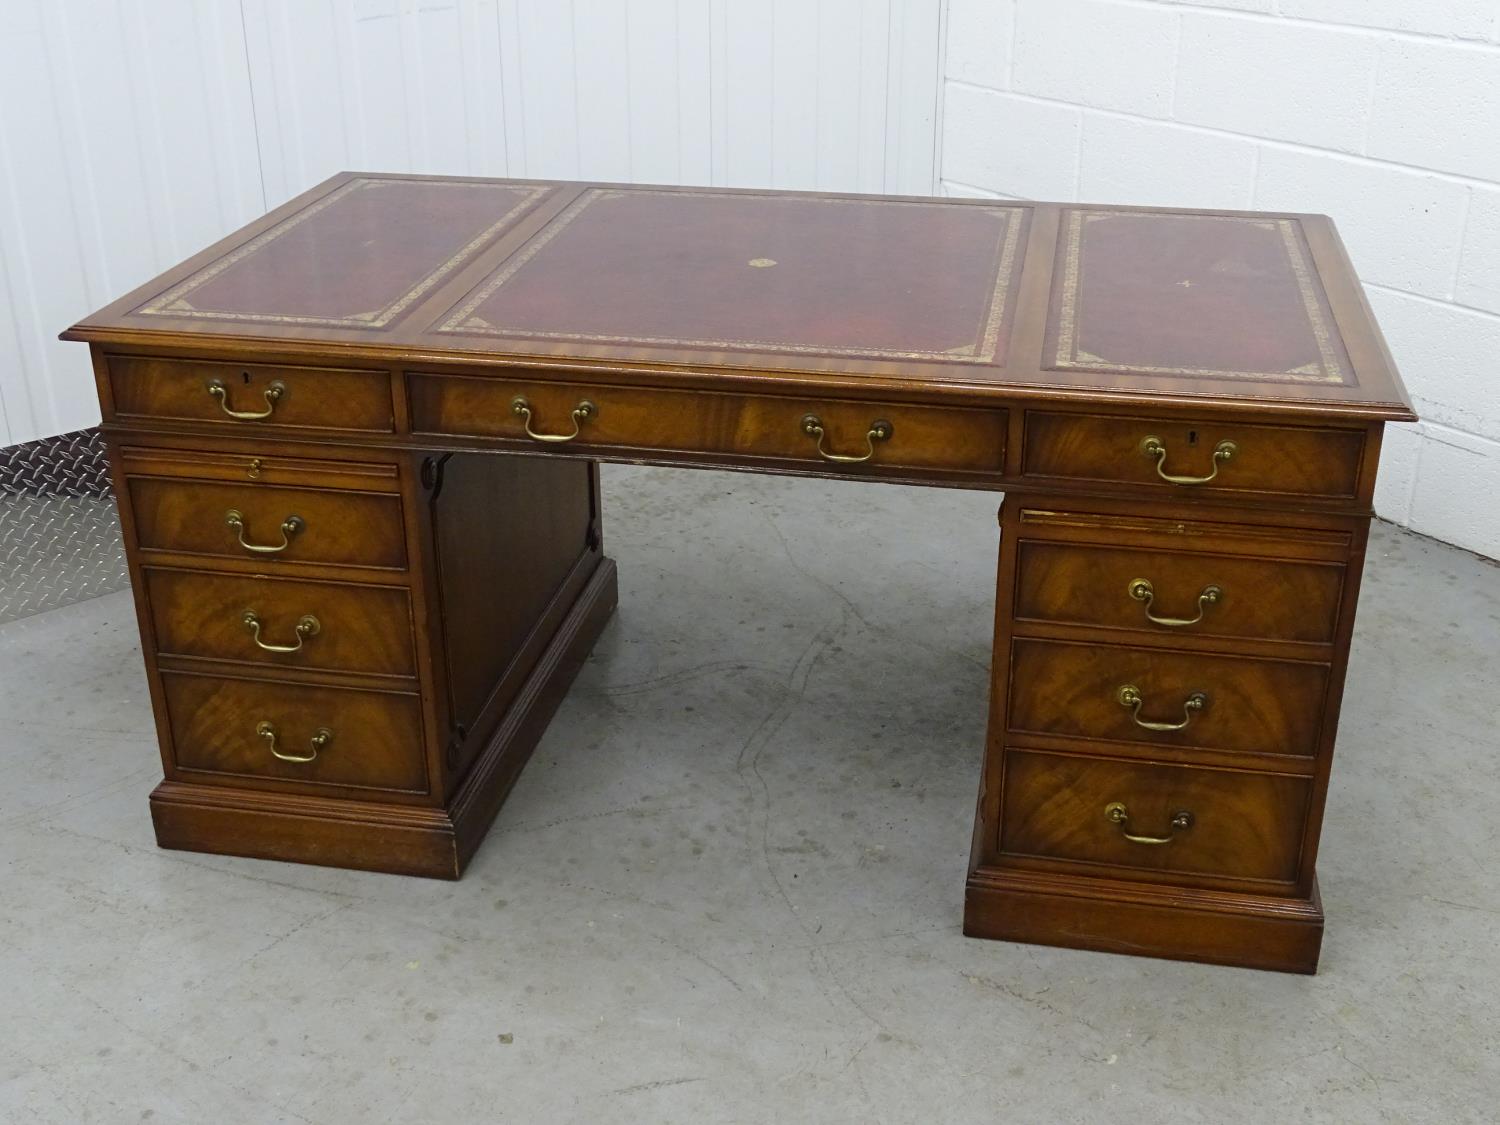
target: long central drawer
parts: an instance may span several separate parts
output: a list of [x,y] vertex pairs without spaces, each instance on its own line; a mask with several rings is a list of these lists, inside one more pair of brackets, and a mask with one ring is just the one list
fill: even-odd
[[998,476],[1004,468],[1006,413],[1002,410],[935,407],[882,402],[812,400],[792,397],[669,390],[535,380],[413,373],[408,378],[412,426],[416,434],[504,439],[553,451],[575,448],[746,457],[865,473],[917,470]]

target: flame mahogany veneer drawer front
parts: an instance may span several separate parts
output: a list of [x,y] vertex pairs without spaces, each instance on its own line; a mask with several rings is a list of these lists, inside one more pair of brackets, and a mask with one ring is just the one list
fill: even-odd
[[410,601],[404,588],[303,581],[257,575],[239,576],[147,567],[143,571],[159,654],[272,665],[288,670],[310,669],[404,677],[415,676]]
[[306,428],[391,434],[395,429],[390,375],[386,372],[126,356],[115,355],[107,359],[114,410],[120,416],[213,423],[251,432],[267,427]]
[[1197,747],[1212,750],[1312,758],[1317,752],[1329,672],[1327,664],[1202,654],[1154,648],[1086,644],[1018,638],[1012,642],[1008,720],[1011,733],[1115,741],[1174,748]]
[[[420,434],[506,438],[554,450],[575,447],[747,456],[828,468],[852,468],[878,475],[884,470],[924,470],[999,476],[1004,468],[1006,411],[611,386],[413,373],[408,376],[413,432]],[[530,417],[516,411],[516,400],[523,400]]]
[[1345,566],[1329,562],[1264,560],[1252,557],[1022,540],[1019,544],[1014,614],[1017,620],[1102,627],[1168,636],[1198,636],[1331,643],[1335,637]]
[[343,565],[402,571],[407,565],[400,498],[396,495],[280,486],[247,479],[235,483],[127,475],[126,481],[139,549],[239,559],[256,559],[272,570],[301,563]]
[[329,786],[357,787],[412,793],[427,792],[428,784],[422,742],[418,696],[162,671],[161,676],[176,766],[179,771],[282,782],[316,792]]
[[1029,412],[1026,417],[1022,472],[1025,477],[1127,484],[1180,495],[1195,493],[1261,493],[1349,500],[1360,494],[1365,431],[1281,426],[1233,421],[1170,421],[1158,418]]
[[1296,882],[1312,782],[1309,778],[1188,766],[1139,763],[1089,756],[1011,750],[1006,754],[1000,849],[1008,854],[1135,870],[1142,879],[1159,872],[1285,883]]

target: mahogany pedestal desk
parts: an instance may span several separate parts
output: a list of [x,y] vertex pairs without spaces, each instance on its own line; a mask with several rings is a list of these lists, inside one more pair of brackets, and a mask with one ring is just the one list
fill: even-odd
[[968,934],[1311,973],[1324,928],[1314,869],[1384,422],[1415,418],[1331,221],[1320,216],[340,174],[78,324],[64,338],[91,343],[165,771],[150,803],[161,846],[449,878],[459,877],[616,601],[615,566],[602,552],[597,462],[612,460],[1003,490],[992,687],[963,926]]

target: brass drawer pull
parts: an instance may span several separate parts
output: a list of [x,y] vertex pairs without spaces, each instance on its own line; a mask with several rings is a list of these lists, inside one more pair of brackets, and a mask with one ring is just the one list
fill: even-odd
[[310,740],[311,752],[303,755],[285,753],[277,748],[277,731],[270,721],[261,721],[256,728],[257,735],[267,741],[272,756],[280,760],[293,763],[309,763],[316,759],[318,755],[333,739],[333,733],[326,727],[319,728]]
[[826,461],[847,464],[857,464],[871,460],[875,453],[875,442],[889,440],[893,434],[893,425],[884,419],[872,422],[866,434],[867,452],[858,456],[833,453],[824,448],[825,427],[817,415],[809,413],[801,418],[801,429],[806,435],[815,437],[817,442],[817,453]]
[[572,432],[567,434],[544,434],[535,432],[531,427],[532,408],[525,396],[517,396],[511,403],[512,412],[523,419],[523,425],[526,435],[534,440],[549,443],[563,443],[572,441],[580,435],[582,424],[597,415],[599,409],[589,400],[582,400],[571,412],[574,427]]
[[226,525],[236,532],[239,545],[248,551],[259,554],[275,554],[286,550],[291,544],[291,539],[305,529],[305,523],[299,516],[290,515],[281,523],[282,543],[274,545],[265,545],[250,543],[245,538],[245,518],[239,510],[231,509],[226,512]]
[[1184,700],[1183,707],[1184,716],[1182,721],[1174,723],[1142,719],[1139,714],[1145,700],[1140,691],[1134,684],[1121,685],[1117,692],[1117,699],[1121,705],[1131,709],[1133,722],[1143,729],[1161,732],[1179,731],[1188,727],[1194,715],[1204,710],[1208,703],[1208,696],[1202,692],[1193,692]]
[[1154,615],[1151,610],[1154,593],[1153,585],[1149,580],[1139,578],[1131,580],[1128,586],[1129,596],[1133,599],[1144,603],[1144,610],[1147,620],[1155,624],[1168,627],[1185,627],[1195,625],[1202,621],[1207,607],[1218,603],[1223,596],[1223,588],[1213,584],[1207,585],[1198,596],[1197,602],[1198,612],[1193,618],[1174,618]]
[[1183,810],[1175,812],[1169,824],[1176,832],[1165,836],[1150,836],[1133,834],[1128,831],[1128,810],[1122,802],[1112,802],[1105,807],[1105,815],[1110,822],[1119,826],[1124,839],[1133,843],[1148,845],[1164,845],[1172,842],[1177,832],[1185,831],[1192,827],[1195,817],[1191,811]]
[[1167,454],[1166,444],[1157,436],[1148,436],[1141,443],[1140,450],[1147,458],[1154,458],[1156,471],[1160,478],[1167,482],[1179,485],[1196,485],[1210,482],[1215,479],[1222,464],[1230,460],[1237,451],[1237,443],[1227,440],[1221,441],[1215,446],[1213,454],[1213,469],[1207,476],[1193,477],[1170,474],[1164,470],[1164,464]]
[[216,377],[209,380],[206,386],[207,393],[217,400],[224,414],[236,420],[263,420],[271,417],[278,403],[286,396],[287,390],[286,385],[280,380],[273,381],[263,392],[263,397],[266,403],[266,410],[257,412],[237,411],[229,406],[227,386],[221,378]]
[[289,645],[272,644],[261,640],[260,633],[263,624],[254,610],[246,609],[241,616],[241,620],[250,632],[254,643],[261,649],[268,652],[281,654],[294,653],[301,650],[307,638],[317,635],[320,630],[320,624],[317,618],[310,614],[300,617],[294,629],[296,643]]

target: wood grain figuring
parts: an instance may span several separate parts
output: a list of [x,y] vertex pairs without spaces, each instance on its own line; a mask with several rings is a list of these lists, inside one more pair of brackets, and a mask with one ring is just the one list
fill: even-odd
[[[739,459],[803,462],[820,468],[831,463],[818,454],[818,440],[803,431],[802,418],[814,412],[825,426],[824,450],[840,456],[863,456],[872,449],[865,436],[877,421],[887,421],[893,429],[889,440],[874,442],[874,454],[857,471],[878,475],[884,470],[920,468],[998,474],[1004,466],[1005,412],[927,408],[902,404],[654,391],[615,386],[535,380],[501,380],[419,374],[410,380],[413,426],[418,434],[493,436],[545,451],[623,449],[661,454],[673,450],[731,455]],[[543,434],[568,434],[573,428],[572,412],[582,401],[592,403],[598,411],[580,425],[577,439],[552,447],[529,437],[510,404],[520,395],[533,407],[532,429]]]
[[[409,678],[415,675],[410,603],[405,589],[149,568],[144,572],[159,654],[262,665],[290,672],[310,669]],[[248,609],[262,622],[260,638],[265,644],[302,647],[291,653],[269,652],[257,645],[242,617]],[[299,639],[295,626],[306,614],[317,618],[318,632]]]
[[[347,491],[274,486],[247,479],[237,483],[197,482],[128,476],[127,489],[135,515],[139,549],[252,561],[270,573],[293,573],[306,564],[332,564],[400,571],[406,567],[400,500],[396,496]],[[270,555],[253,552],[241,545],[241,537],[254,546],[277,546],[286,540],[286,549]],[[287,538],[281,530],[282,524],[294,515],[304,523],[301,530]],[[230,510],[242,513],[242,530],[230,526],[225,519]]]
[[[1017,638],[1011,656],[1011,731],[1085,739],[1121,741],[1159,747],[1191,747],[1311,758],[1316,751],[1328,673],[1326,665],[1179,652],[1139,647],[1076,644]],[[1196,691],[1206,694],[1208,702],[1180,731],[1143,730],[1117,698],[1120,687],[1136,685],[1144,699],[1141,720],[1179,723],[1184,717],[1184,701]]]
[[[1083,480],[1140,486],[1156,492],[1191,490],[1204,493],[1257,493],[1353,499],[1359,492],[1363,431],[1323,430],[1268,426],[1244,421],[1170,420],[1163,418],[1125,418],[1068,414],[1028,413],[1023,471],[1028,477]],[[1214,451],[1220,441],[1233,441],[1237,447],[1232,457],[1219,466],[1216,478],[1203,484],[1177,485],[1160,479],[1156,459],[1143,454],[1142,443],[1150,435],[1159,438],[1168,449],[1162,470],[1176,476],[1206,477],[1215,470]]]
[[[1304,777],[1125,762],[1102,758],[1012,750],[1008,755],[1000,848],[1009,854],[1128,869],[1113,873],[1121,877],[1150,878],[1154,873],[1167,872],[1292,884],[1297,876],[1300,845],[1311,783]],[[1168,844],[1146,844],[1127,841],[1121,827],[1107,819],[1105,808],[1117,802],[1127,806],[1129,832],[1157,839],[1171,837]],[[1192,824],[1183,830],[1171,826],[1174,815],[1190,813]]]
[[[413,695],[375,692],[272,681],[252,681],[164,671],[162,678],[178,777],[201,773],[276,782],[311,793],[330,786],[423,793],[429,787],[423,759],[418,697]],[[277,760],[256,729],[263,720],[275,725],[279,749],[290,754],[306,755],[319,728],[328,728],[334,737],[313,762],[295,763]]]
[[[1287,562],[1195,552],[1132,550],[1093,545],[1024,542],[1019,545],[1019,566],[1014,613],[1018,620],[1092,626],[1147,634],[1168,641],[1189,637],[1254,638],[1330,644],[1335,632],[1345,567],[1335,563]],[[1130,595],[1132,583],[1143,578],[1152,583],[1150,607]],[[1172,626],[1153,623],[1147,615],[1186,622],[1200,615],[1202,619],[1191,625]],[[1212,585],[1223,591],[1213,603],[1200,606],[1200,595]]]
[[[120,415],[207,423],[246,430],[314,427],[332,430],[391,432],[394,426],[388,377],[382,374],[345,370],[116,357],[108,363],[115,411]],[[232,410],[245,413],[271,412],[264,418],[249,420],[232,418],[208,390],[211,380],[219,380],[225,385],[224,403]],[[273,405],[267,402],[266,393],[278,384],[285,390]]]
[[[965,899],[966,934],[1301,972],[1315,969],[1323,927],[1316,862],[1384,422],[1415,418],[1338,236],[1324,216],[340,174],[77,323],[63,337],[91,343],[166,778],[150,802],[162,846],[456,879],[474,853],[617,599],[615,567],[602,553],[598,462],[612,460],[1003,490],[989,721]],[[304,612],[322,627],[294,654],[256,650],[241,615],[264,604],[264,638],[285,643]],[[308,763],[278,761],[256,727],[265,720],[288,753],[305,753],[322,727],[334,735]],[[1152,613],[1192,624],[1154,623],[1128,589],[1136,578],[1152,583]],[[1126,804],[1126,825],[1105,819],[1109,801]],[[1139,713],[1119,700],[1125,684],[1139,692]]]
[[[499,717],[532,672],[529,662],[542,654],[526,642],[582,558],[599,556],[595,514],[598,503],[596,469],[593,463],[455,454],[441,461],[439,486],[431,502],[438,599],[446,641],[444,655],[452,743],[451,777],[460,777],[484,745],[483,717],[488,707]],[[496,589],[505,591],[505,597],[491,596]]]

